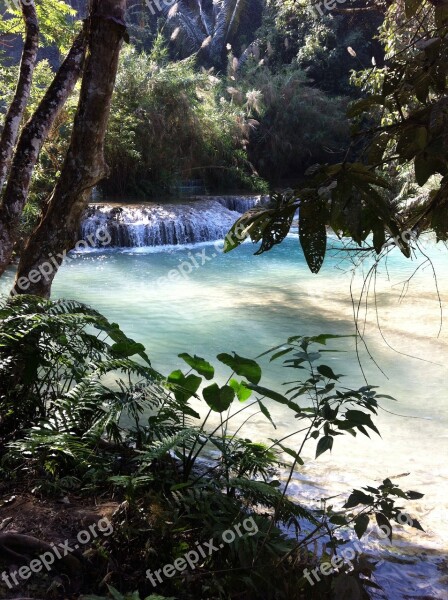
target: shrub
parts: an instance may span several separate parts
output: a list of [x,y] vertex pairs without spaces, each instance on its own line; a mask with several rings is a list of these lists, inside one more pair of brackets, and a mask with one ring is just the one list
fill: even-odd
[[[303,447],[316,444],[315,458],[332,448],[339,435],[378,432],[372,418],[377,412],[380,396],[371,385],[352,390],[339,382],[341,376],[323,362],[322,347],[339,336],[294,337],[267,352],[273,361],[282,358],[289,371],[293,367],[298,378],[284,394],[261,386],[262,369],[255,360],[225,353],[217,355],[217,361],[231,371],[225,386],[216,382],[214,365],[202,358],[184,353],[178,356],[189,366],[185,372],[178,368],[165,378],[153,370],[142,345],[126,337],[120,328],[92,309],[71,301],[49,301],[27,296],[14,298],[3,306],[0,315],[0,435],[3,439],[2,486],[21,481],[42,494],[66,493],[68,489],[91,494],[113,493],[126,500],[114,523],[114,535],[107,540],[107,553],[115,565],[112,583],[152,592],[144,573],[174,562],[196,544],[214,541],[220,551],[205,556],[194,575],[183,574],[160,585],[160,591],[187,599],[196,597],[237,598],[244,584],[248,600],[259,598],[295,598],[301,589],[311,598],[332,598],[332,586],[356,589],[360,598],[365,586],[376,586],[367,576],[374,567],[359,558],[350,572],[344,566],[311,588],[302,574],[303,567],[329,560],[330,555],[316,556],[308,551],[326,531],[328,540],[325,546],[337,555],[347,541],[338,532],[352,525],[359,539],[366,533],[371,515],[392,534],[391,521],[401,522],[402,510],[394,501],[419,499],[421,494],[402,490],[386,478],[381,485],[353,491],[343,507],[332,505],[315,513],[288,498],[287,489],[296,469],[303,465]],[[296,418],[298,430],[267,445],[241,437],[247,414],[261,414],[274,425],[268,405],[279,404]],[[250,515],[254,525],[250,531],[220,546],[223,534]],[[275,471],[282,463],[281,452],[292,460],[286,485],[282,487]],[[202,399],[209,411],[201,418],[189,401]],[[296,538],[286,538],[279,525],[294,526]],[[244,412],[243,425],[238,428],[233,417]],[[407,518],[407,524],[422,529],[418,521]],[[300,536],[301,527],[312,529],[309,535]],[[212,426],[210,415],[218,416],[218,426]],[[215,448],[213,459],[206,449]]]
[[241,73],[231,68],[230,73],[232,78],[236,79],[228,89],[234,104],[244,106],[251,117],[258,120],[259,124],[251,131],[249,149],[249,158],[263,177],[272,182],[278,182],[286,178],[297,179],[310,164],[317,162],[331,162],[345,150],[348,139],[348,121],[345,115],[347,100],[342,97],[331,98],[317,88],[311,86],[304,72],[295,66],[284,67],[275,72],[265,65],[249,60]]
[[210,71],[196,71],[194,57],[171,63],[160,37],[156,40],[150,55],[128,47],[123,53],[118,75],[106,145],[106,157],[111,170],[108,180],[103,183],[104,190],[112,194],[130,192],[144,195],[169,190],[181,181],[193,177],[203,178],[206,184],[212,187],[244,187],[258,183],[246,158],[245,145],[248,133],[248,125],[244,114],[221,97],[219,79]]

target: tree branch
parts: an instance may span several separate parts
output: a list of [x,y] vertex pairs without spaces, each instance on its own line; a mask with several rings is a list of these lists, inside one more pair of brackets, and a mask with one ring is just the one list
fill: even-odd
[[25,41],[23,49],[18,81],[13,100],[6,115],[1,137],[0,140],[0,192],[2,189],[8,174],[22,119],[29,98],[33,76],[37,58],[39,39],[39,31],[38,20],[34,4],[20,0],[20,4],[25,24]]
[[34,114],[22,131],[13,160],[10,172],[0,208],[0,275],[4,272],[10,261],[17,235],[21,216],[28,196],[32,175],[41,150],[47,138],[52,125],[72,92],[80,76],[84,61],[87,37],[84,29],[78,35],[70,51]]
[[[46,297],[50,295],[51,285],[60,264],[54,257],[73,247],[77,239],[80,221],[89,199],[92,188],[107,174],[107,166],[104,159],[104,142],[122,42],[126,32],[124,21],[127,0],[93,0],[89,20],[90,26],[88,52],[79,101],[69,149],[58,181],[53,192],[43,219],[31,237],[21,257],[12,294],[34,294]],[[53,263],[49,273],[46,267]]]

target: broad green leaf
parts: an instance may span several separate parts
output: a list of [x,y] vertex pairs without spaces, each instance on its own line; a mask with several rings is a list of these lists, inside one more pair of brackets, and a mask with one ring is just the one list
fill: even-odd
[[377,254],[380,254],[385,244],[386,240],[386,234],[383,223],[377,220],[372,230],[373,232],[373,245]]
[[332,524],[337,525],[346,525],[349,523],[348,522],[347,518],[341,515],[332,515],[329,520]]
[[379,164],[382,160],[387,147],[391,140],[390,136],[384,132],[379,134],[374,137],[368,152],[368,159],[370,164],[374,165]]
[[194,357],[193,357],[187,353],[182,353],[177,356],[182,359],[191,367],[195,370],[206,379],[209,380],[213,378],[214,374],[214,368],[209,362],[202,358],[195,355]]
[[424,497],[424,494],[418,493],[420,492],[411,491],[407,491],[406,494],[407,498],[411,500],[413,500],[420,499]]
[[355,163],[347,164],[345,167],[346,171],[350,174],[350,176],[355,178],[359,181],[363,181],[363,182],[388,189],[390,186],[389,182],[383,177],[374,172],[371,167],[367,166],[362,163],[357,162]]
[[[311,362],[312,363],[321,358],[321,356],[320,352],[311,352],[301,351],[295,353],[294,356],[305,361]],[[290,361],[286,361],[284,362],[288,362]]]
[[185,403],[190,398],[195,395],[202,382],[202,378],[192,374],[185,376],[182,371],[176,370],[169,375],[167,379],[174,394],[176,399],[180,402]]
[[279,393],[264,387],[252,384],[246,384],[250,389],[281,404],[285,405],[297,412],[301,412],[301,407],[284,396]]
[[[279,244],[285,239],[291,228],[297,208],[296,206],[278,206],[276,211],[272,214],[269,215],[269,218],[262,228],[260,226],[260,231],[262,234],[262,243],[260,248],[255,253],[256,256],[272,249],[275,245]],[[254,239],[254,235],[251,231],[251,238]]]
[[354,490],[350,495],[346,503],[344,504],[344,508],[352,508],[360,504],[369,505],[373,505],[374,501],[374,497],[370,496],[359,490]]
[[368,427],[374,431],[379,435],[380,434],[377,428],[374,424],[371,419],[371,415],[357,410],[346,410],[345,417],[350,424],[354,427],[358,427],[362,431],[361,427],[364,426]]
[[411,527],[415,528],[421,531],[425,532],[424,528],[422,526],[418,520],[416,519],[412,519],[412,522]]
[[245,220],[245,214],[244,216],[237,220],[227,234],[224,241],[224,245],[223,252],[227,253],[235,249],[242,244],[246,237],[245,235],[241,235],[245,228],[244,224]]
[[323,436],[319,441],[317,445],[316,454],[315,458],[317,458],[322,454],[328,450],[332,451],[331,450],[333,446],[333,437],[329,436]]
[[258,384],[261,378],[262,372],[260,367],[256,361],[242,357],[234,353],[234,357],[226,353],[222,353],[217,356],[218,360],[228,366],[237,374],[248,379],[251,383]]
[[291,348],[287,348],[275,353],[270,359],[270,363],[271,362],[284,355],[292,351],[294,349],[290,347]]
[[249,399],[252,394],[252,390],[245,386],[243,382],[239,382],[234,379],[230,379],[229,385],[234,391],[237,397],[240,402],[244,402]]
[[355,523],[354,528],[358,539],[361,539],[367,529],[368,526],[370,521],[369,516],[366,514],[361,514],[355,519]]
[[[114,323],[110,323],[104,318],[99,318],[94,325],[95,328],[105,332],[115,343],[111,348],[115,348],[116,353],[115,355],[120,358],[131,356],[131,354],[126,355],[126,352],[136,348],[137,345],[140,349],[133,353],[138,353],[150,367],[151,365],[150,361],[145,351],[144,346],[127,337],[125,333],[120,328],[118,324]],[[125,354],[121,354],[123,351]]]
[[375,517],[378,525],[381,529],[386,534],[390,541],[392,541],[392,527],[390,522],[387,518],[383,513],[375,513]]
[[423,186],[431,176],[439,172],[443,174],[446,172],[446,164],[441,160],[436,157],[428,155],[425,151],[417,155],[414,162],[415,174],[418,185]]
[[428,132],[426,127],[421,127],[409,126],[401,131],[397,146],[397,151],[401,158],[407,160],[411,159],[425,148],[428,137]]
[[329,366],[325,365],[321,365],[317,367],[317,371],[323,376],[330,379],[337,380],[339,379],[340,375],[335,375],[333,371]]
[[332,408],[331,407],[328,403],[329,402],[325,402],[320,413],[324,418],[324,419],[328,421],[332,421],[336,419],[338,412],[338,407]]
[[127,340],[115,343],[111,346],[110,350],[113,355],[120,358],[127,358],[132,356],[136,354],[140,354],[144,352],[145,348],[142,344],[135,342],[132,340]]
[[303,465],[304,463],[303,459],[300,456],[297,452],[285,446],[279,442],[275,442],[284,452],[290,456],[295,459],[295,460],[299,465]]
[[262,413],[270,421],[274,428],[275,429],[277,428],[268,410],[264,404],[259,400],[258,399],[258,404]]
[[379,490],[376,488],[371,487],[373,486],[366,486],[366,487],[362,489],[364,489],[369,492],[375,494],[379,494]]
[[203,389],[202,393],[205,400],[208,405],[213,411],[221,413],[227,410],[233,402],[235,396],[235,392],[231,387],[226,385],[221,388],[215,383]]
[[373,95],[356,101],[352,103],[349,107],[347,111],[347,117],[352,118],[360,115],[365,112],[370,111],[371,108],[376,105],[381,105],[385,102],[383,96],[379,95]]
[[299,212],[299,237],[306,261],[312,273],[317,274],[320,270],[326,254],[327,236],[326,226],[328,217],[327,212],[320,201],[312,202],[307,202],[302,204]]

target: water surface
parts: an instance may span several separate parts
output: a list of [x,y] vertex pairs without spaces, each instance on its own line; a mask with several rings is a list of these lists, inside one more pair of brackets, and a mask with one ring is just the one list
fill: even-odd
[[[296,237],[290,236],[282,245],[259,257],[253,257],[254,247],[246,243],[230,255],[223,255],[214,243],[186,246],[97,251],[79,254],[62,268],[53,287],[53,297],[71,298],[90,304],[121,325],[128,335],[145,344],[155,367],[165,373],[183,365],[176,355],[185,351],[213,360],[217,353],[234,351],[251,358],[293,335],[316,335],[320,333],[354,334],[350,263],[341,261],[341,256],[330,257],[319,275],[312,275],[307,268]],[[290,489],[298,498],[318,502],[323,495],[346,493],[355,486],[379,483],[384,478],[409,473],[407,477],[399,480],[404,488],[422,491],[426,496],[411,507],[428,532],[424,535],[405,532],[398,539],[403,551],[418,557],[418,562],[406,567],[401,564],[381,567],[379,577],[390,598],[423,597],[446,598],[441,578],[444,574],[436,570],[448,533],[447,501],[448,407],[446,390],[448,347],[448,320],[440,321],[448,296],[448,260],[445,248],[428,243],[425,247],[433,263],[418,270],[407,285],[403,285],[426,258],[407,260],[395,251],[379,269],[376,284],[376,303],[372,283],[367,304],[367,317],[363,329],[370,353],[384,373],[380,371],[366,351],[361,348],[361,361],[369,383],[379,385],[383,392],[397,398],[397,403],[385,400],[376,422],[383,437],[338,437],[333,450],[314,461],[312,446],[307,453],[308,460]],[[246,426],[245,435],[262,441],[290,433],[294,424],[291,414],[272,406],[278,430],[257,415]],[[345,374],[347,383],[360,386],[364,383],[352,339],[343,343],[346,352],[331,358],[334,371]],[[265,361],[263,384],[280,388],[281,382],[291,379],[290,373]],[[367,264],[358,274],[353,284],[353,297],[358,301],[363,279],[369,269]],[[378,551],[389,553],[391,549],[382,544]],[[438,297],[433,267],[437,274]]]

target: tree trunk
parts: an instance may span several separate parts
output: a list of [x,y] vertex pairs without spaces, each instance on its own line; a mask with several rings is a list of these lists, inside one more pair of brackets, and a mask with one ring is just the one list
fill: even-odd
[[27,199],[32,176],[39,154],[53,124],[56,118],[72,92],[80,76],[83,65],[87,39],[83,30],[76,39],[70,51],[30,121],[26,124],[21,134],[14,157],[0,208],[0,277],[8,266],[17,238],[21,215]]
[[126,0],[93,0],[89,20],[90,27],[88,53],[79,102],[70,144],[61,174],[50,199],[45,215],[30,239],[22,255],[12,294],[33,294],[49,298],[52,282],[67,250],[73,248],[76,241],[81,218],[89,200],[91,189],[108,173],[104,158],[104,142],[122,42],[126,32],[125,18]]
[[39,39],[39,32],[38,21],[34,3],[21,0],[20,4],[26,28],[25,41],[23,49],[18,81],[13,100],[6,115],[1,137],[0,140],[0,194],[2,190],[10,167],[13,154],[19,133],[20,125],[29,98],[33,76],[37,58]]

